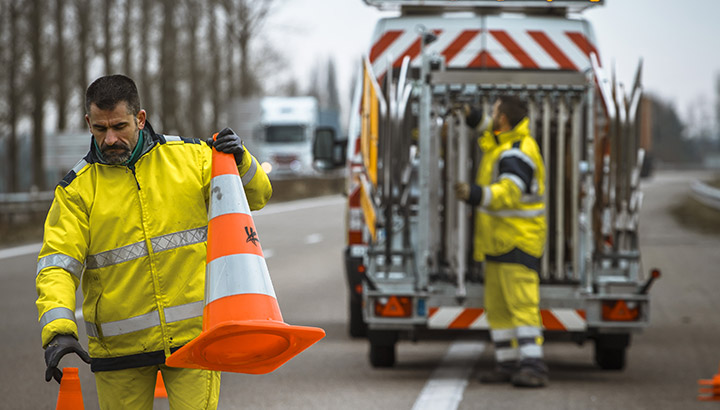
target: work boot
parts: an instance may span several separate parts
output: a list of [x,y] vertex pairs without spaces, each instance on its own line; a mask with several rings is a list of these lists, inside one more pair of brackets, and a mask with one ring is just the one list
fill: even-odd
[[547,385],[549,381],[547,372],[533,366],[524,366],[511,376],[511,381],[514,387],[530,387],[532,388],[543,387]]
[[517,365],[514,363],[501,363],[496,365],[493,371],[484,373],[479,376],[479,381],[484,384],[510,383],[513,375],[518,369]]

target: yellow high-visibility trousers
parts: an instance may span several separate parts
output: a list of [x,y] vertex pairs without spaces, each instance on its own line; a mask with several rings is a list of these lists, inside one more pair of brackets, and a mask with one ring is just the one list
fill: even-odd
[[496,359],[499,363],[542,359],[542,323],[539,306],[539,278],[538,273],[521,264],[487,261],[485,267],[485,306],[492,339],[495,346]]
[[153,408],[154,392],[158,369],[161,372],[168,395],[170,410],[185,410],[216,409],[218,405],[220,384],[220,372],[196,369],[175,368],[164,365],[156,365],[120,370],[96,372],[95,376],[100,408],[104,410],[125,409],[136,409],[140,410]]

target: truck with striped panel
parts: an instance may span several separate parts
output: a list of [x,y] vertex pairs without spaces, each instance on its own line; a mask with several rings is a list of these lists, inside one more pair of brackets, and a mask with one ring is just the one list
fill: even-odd
[[638,214],[643,199],[638,180],[643,154],[638,141],[639,103],[641,97],[640,68],[634,82],[626,90],[602,64],[591,25],[577,13],[589,7],[602,5],[603,0],[520,0],[499,2],[492,0],[364,0],[373,7],[398,10],[399,16],[379,19],[362,65],[362,74],[356,84],[349,127],[346,272],[349,288],[349,331],[352,336],[369,338],[369,360],[376,368],[394,365],[397,340],[444,336],[487,337],[488,326],[483,307],[483,266],[472,261],[473,210],[457,202],[451,188],[456,181],[472,181],[479,160],[475,140],[456,107],[463,102],[483,106],[487,112],[495,96],[510,92],[528,100],[532,135],[538,140],[548,172],[546,203],[548,238],[541,271],[541,312],[546,337],[594,342],[596,364],[605,369],[623,369],[631,335],[649,325],[649,287],[660,271],[647,275],[642,268],[637,236]]

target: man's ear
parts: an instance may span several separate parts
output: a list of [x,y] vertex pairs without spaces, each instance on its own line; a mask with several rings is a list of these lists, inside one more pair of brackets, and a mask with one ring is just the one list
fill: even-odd
[[92,132],[92,129],[90,121],[89,115],[86,114],[85,117],[86,122],[88,125],[90,131]]
[[136,118],[138,122],[138,128],[140,129],[144,129],[145,124],[146,120],[146,114],[145,110],[140,110],[137,115]]

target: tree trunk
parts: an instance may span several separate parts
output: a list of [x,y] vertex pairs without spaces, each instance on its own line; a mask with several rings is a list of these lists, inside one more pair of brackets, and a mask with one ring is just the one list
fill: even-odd
[[139,92],[142,97],[141,102],[143,108],[147,111],[149,116],[152,112],[153,107],[152,90],[152,86],[147,61],[149,57],[150,39],[150,21],[153,11],[152,9],[154,2],[143,6],[141,21],[139,38],[140,50],[140,88]]
[[104,4],[103,17],[104,40],[103,51],[103,57],[105,65],[105,74],[108,75],[113,74],[112,59],[112,41],[111,24],[115,24],[111,20],[111,15],[113,3],[113,0],[105,0]]
[[18,22],[20,15],[18,1],[8,1],[8,19],[9,31],[8,35],[9,57],[10,64],[7,64],[7,86],[8,122],[10,126],[9,140],[7,147],[8,167],[7,186],[9,192],[16,192],[18,188],[17,173],[18,169],[17,144],[17,125],[22,93],[18,89],[17,83],[18,71],[18,65],[11,62],[15,61],[20,61],[21,52],[22,48],[18,47],[18,43],[22,36],[18,31]]
[[[88,49],[91,45],[90,41],[91,37],[91,4],[89,0],[75,0],[75,4],[77,20],[77,36],[76,40],[78,45],[78,59],[76,67],[78,73],[77,80],[77,88],[80,95],[81,107],[81,112],[85,114],[85,91],[89,85],[88,72],[89,59],[88,56]],[[82,128],[88,127],[82,114],[78,125]]]
[[222,84],[222,79],[218,62],[220,62],[220,41],[217,26],[217,21],[215,13],[216,9],[214,4],[211,3],[210,8],[208,25],[210,32],[208,37],[209,41],[208,47],[210,52],[210,60],[213,64],[213,68],[210,72],[210,80],[212,92],[210,97],[212,110],[210,129],[213,130],[217,129],[219,125],[219,116],[221,104]]
[[43,60],[43,43],[42,32],[43,26],[42,12],[44,9],[42,0],[33,0],[31,7],[30,18],[30,31],[29,35],[32,58],[32,79],[31,83],[32,105],[32,122],[33,126],[32,145],[33,184],[36,188],[41,190],[45,188],[45,183],[43,161],[44,98],[45,96]]
[[161,42],[160,71],[160,80],[161,88],[160,95],[162,100],[161,105],[161,114],[163,125],[163,129],[167,132],[177,132],[176,109],[177,111],[176,70],[175,56],[177,36],[174,18],[175,1],[171,0],[163,0],[163,21]]
[[65,27],[63,15],[65,9],[64,0],[56,0],[55,19],[56,40],[55,55],[56,79],[57,91],[56,95],[57,121],[57,130],[64,131],[67,127],[67,113],[68,91],[70,85],[66,71],[65,43],[63,33],[63,28]]
[[125,23],[123,26],[123,73],[131,78],[133,77],[132,40],[132,35],[135,30],[135,26],[132,14],[134,4],[134,0],[125,0]]
[[204,95],[202,85],[204,83],[198,60],[199,44],[200,37],[198,28],[201,15],[200,12],[200,4],[194,0],[190,0],[187,4],[187,22],[189,33],[188,56],[190,67],[190,76],[189,80],[191,93],[187,110],[187,117],[190,122],[190,131],[192,136],[197,137],[202,133],[201,116],[202,101],[204,101]]

